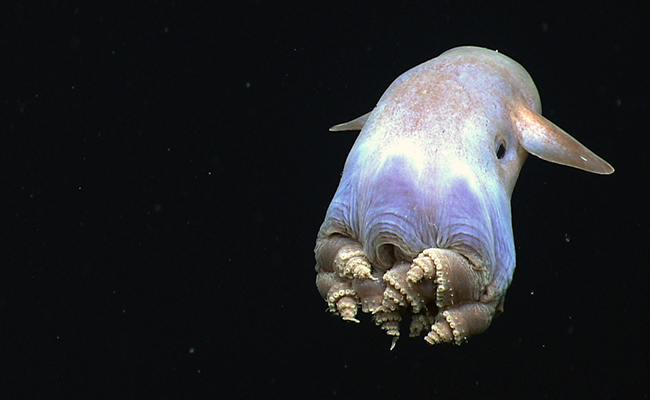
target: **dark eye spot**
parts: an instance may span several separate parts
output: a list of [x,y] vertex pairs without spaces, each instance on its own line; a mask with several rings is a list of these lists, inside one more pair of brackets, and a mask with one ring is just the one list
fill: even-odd
[[504,157],[506,152],[506,148],[504,144],[502,143],[500,143],[496,151],[496,155],[499,160],[503,158]]

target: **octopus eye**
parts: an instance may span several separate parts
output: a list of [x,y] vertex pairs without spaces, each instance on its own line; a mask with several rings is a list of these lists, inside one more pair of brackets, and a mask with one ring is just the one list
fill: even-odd
[[496,156],[500,161],[504,157],[506,152],[506,148],[504,143],[499,143],[496,150]]

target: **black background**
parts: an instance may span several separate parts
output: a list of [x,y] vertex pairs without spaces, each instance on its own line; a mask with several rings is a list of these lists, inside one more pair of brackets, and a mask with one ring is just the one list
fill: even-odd
[[[0,398],[495,398],[640,398],[649,396],[648,177],[650,8],[646,1],[537,2],[243,2],[238,5],[215,2],[39,2],[3,1],[0,48],[1,115]],[[503,313],[487,331],[462,346],[429,346],[420,338],[402,338],[391,352],[389,339],[366,316],[358,326],[329,315],[314,285],[314,240],[356,133],[329,133],[326,128],[370,111],[388,85],[401,73],[459,44],[495,48],[522,64],[535,80],[547,116],[618,169],[612,176],[598,176],[529,158],[512,198],[518,265]]]

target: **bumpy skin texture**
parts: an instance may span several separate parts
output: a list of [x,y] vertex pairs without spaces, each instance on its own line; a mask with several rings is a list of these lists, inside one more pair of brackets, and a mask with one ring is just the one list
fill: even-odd
[[423,334],[428,343],[452,342],[458,344],[488,328],[494,316],[500,311],[515,268],[515,252],[510,210],[510,196],[528,152],[550,161],[602,174],[612,173],[612,167],[543,117],[537,91],[529,75],[518,63],[496,52],[474,47],[460,47],[452,50],[403,74],[386,91],[372,112],[348,123],[335,126],[332,130],[362,130],[347,159],[341,181],[318,234],[316,248],[317,287],[333,313],[340,315],[344,320],[357,322],[358,309],[373,315],[375,321],[396,341],[400,334],[399,325],[403,314],[412,313],[411,336]]

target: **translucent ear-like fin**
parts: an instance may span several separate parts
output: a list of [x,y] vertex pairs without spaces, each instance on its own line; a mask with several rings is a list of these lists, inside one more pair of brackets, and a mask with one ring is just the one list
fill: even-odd
[[580,169],[590,172],[604,175],[613,173],[614,169],[611,165],[591,151],[567,133],[539,114],[531,109],[523,103],[519,103],[512,108],[511,115],[520,144],[527,152],[547,161]]
[[365,124],[372,112],[363,115],[357,118],[345,123],[338,124],[330,128],[329,131],[344,131],[361,130]]

